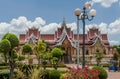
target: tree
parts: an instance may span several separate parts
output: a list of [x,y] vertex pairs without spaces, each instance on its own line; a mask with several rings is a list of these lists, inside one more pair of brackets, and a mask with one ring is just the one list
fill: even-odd
[[48,59],[50,64],[52,65],[52,60],[51,62],[52,58],[52,53],[48,52],[45,54],[47,55],[47,59]]
[[[55,69],[58,69],[56,68],[60,59],[64,54],[65,52],[59,48],[53,48],[51,52],[53,57],[53,65],[55,65]],[[55,62],[55,63],[54,64],[54,62]]]
[[59,48],[54,48],[51,52],[54,58],[55,57],[60,58],[62,55],[62,50]]
[[95,54],[97,65],[98,66],[99,66],[101,61],[103,57],[103,53],[99,52],[96,52]]
[[[120,68],[120,45],[116,46],[113,46],[113,49],[114,47],[117,51],[116,55],[117,53],[117,55],[119,68]],[[113,54],[113,56],[114,56],[114,55]]]
[[2,40],[5,39],[7,39],[9,41],[11,45],[11,49],[13,49],[13,48],[18,46],[19,45],[19,41],[18,37],[14,34],[10,33],[6,33],[3,37]]
[[42,40],[38,40],[37,44],[34,48],[34,50],[38,60],[38,69],[40,66],[40,61],[44,54],[45,54],[46,50],[46,45]]
[[118,56],[119,56],[116,52],[115,54],[114,52],[113,57],[112,59],[117,61],[118,60]]
[[29,44],[25,44],[23,47],[22,51],[25,55],[25,53],[28,54],[28,61],[30,61],[30,53],[32,52],[32,48]]
[[31,54],[29,53],[32,52],[32,48],[29,44],[25,44],[23,47],[23,48],[22,52],[27,54]]
[[59,61],[57,57],[53,57],[53,65],[56,70],[57,70],[58,61]]
[[119,54],[120,54],[120,46],[117,46],[116,49]]
[[61,58],[61,59],[63,62],[64,64],[64,57],[66,54],[65,50],[61,50],[62,55]]
[[[8,56],[9,60],[10,72],[9,79],[13,79],[14,65],[15,63],[14,58],[15,60],[14,55],[15,55],[14,48],[18,46],[19,45],[19,41],[18,37],[14,34],[10,33],[6,33],[2,38],[2,40],[6,39],[10,42],[11,48],[9,51],[9,55],[8,53],[9,58]],[[7,47],[6,48],[7,50]],[[16,53],[16,55],[17,55],[17,54]]]
[[2,52],[4,56],[5,63],[7,64],[8,55],[11,48],[11,44],[10,43],[7,39],[3,39],[2,41],[1,39],[0,46],[0,52]]

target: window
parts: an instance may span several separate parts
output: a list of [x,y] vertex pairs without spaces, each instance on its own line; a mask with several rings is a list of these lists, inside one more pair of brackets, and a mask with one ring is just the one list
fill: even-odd
[[89,51],[87,49],[86,51],[86,55],[89,55]]
[[96,49],[96,52],[99,52],[99,49]]

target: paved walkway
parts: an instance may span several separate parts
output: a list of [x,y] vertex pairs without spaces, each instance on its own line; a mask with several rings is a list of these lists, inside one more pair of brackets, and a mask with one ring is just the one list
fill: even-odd
[[117,72],[111,71],[110,72],[108,71],[107,70],[108,74],[108,79],[120,79],[120,72],[116,71]]

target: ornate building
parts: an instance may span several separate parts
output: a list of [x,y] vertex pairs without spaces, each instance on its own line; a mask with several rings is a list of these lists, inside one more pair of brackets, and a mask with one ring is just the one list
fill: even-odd
[[[61,28],[58,28],[56,32],[53,34],[41,34],[39,30],[36,28],[35,27],[29,28],[27,32],[25,33],[27,34],[20,34],[19,38],[20,42],[20,45],[22,45],[26,43],[29,43],[36,44],[37,40],[39,39],[44,40],[44,41],[49,43],[52,47],[60,45],[66,52],[67,53],[65,57],[64,58],[64,62],[67,63],[74,63],[76,59],[76,46],[77,38],[77,34],[74,34],[72,30],[71,32],[71,28],[67,28],[66,23],[64,20],[62,24],[61,23]],[[104,53],[106,57],[103,61],[110,59],[110,57],[109,52],[111,51],[110,48],[109,40],[108,39],[107,34],[101,34],[101,33],[98,28],[93,27],[91,28],[87,31],[87,34],[85,34],[85,50],[86,48],[85,52],[86,52],[85,54],[86,60],[93,60],[94,62],[95,58],[95,53],[98,52],[102,52]],[[81,34],[79,34],[80,49],[79,56],[80,54],[80,58],[82,58],[82,39],[83,35]],[[93,59],[90,59],[91,58]]]

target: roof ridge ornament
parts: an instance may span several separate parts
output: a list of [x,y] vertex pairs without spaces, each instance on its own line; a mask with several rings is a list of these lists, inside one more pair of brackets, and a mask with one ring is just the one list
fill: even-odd
[[25,42],[29,43],[31,39],[31,41],[34,43],[32,44],[36,44],[37,40],[36,42],[36,37],[33,32],[30,36],[31,37],[26,38],[25,41]]
[[62,28],[67,28],[66,23],[65,17],[64,19],[63,17],[63,21],[61,25]]
[[32,26],[31,29],[33,29],[33,30],[37,28],[34,26]]
[[93,30],[97,29],[94,25],[92,28]]

